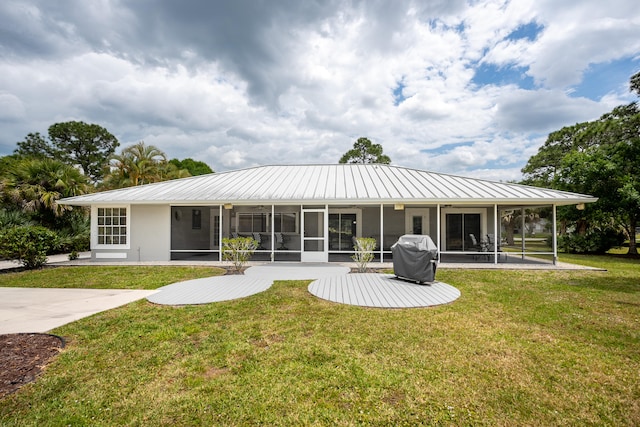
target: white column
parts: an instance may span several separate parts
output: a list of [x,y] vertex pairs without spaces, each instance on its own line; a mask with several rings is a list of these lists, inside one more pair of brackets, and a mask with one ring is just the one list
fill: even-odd
[[324,252],[327,258],[326,261],[328,262],[329,239],[329,214],[328,212],[329,208],[328,204],[325,204],[324,217],[324,235],[323,233],[324,240],[323,238],[324,244]]
[[498,264],[498,244],[499,240],[498,231],[498,205],[494,203],[494,264]]
[[220,205],[219,208],[219,231],[218,229],[219,235],[219,261],[222,262],[222,249],[223,229],[223,205]]
[[439,202],[437,205],[437,240],[438,254],[437,258],[438,264],[441,260],[441,210]]
[[274,254],[275,248],[275,226],[274,228],[275,222],[275,205],[272,204],[271,207],[271,258],[271,262],[274,262],[275,258],[275,252]]
[[522,258],[524,261],[525,257],[525,251],[526,247],[525,242],[525,209],[523,206],[521,209],[521,244]]
[[380,263],[383,263],[384,261],[383,247],[384,247],[384,236],[383,232],[384,230],[384,214],[383,212],[384,204],[381,203],[380,208],[380,243],[379,241],[380,247]]
[[557,263],[557,218],[556,213],[557,205],[553,203],[553,220],[552,218],[553,224],[552,238],[553,252],[553,264],[556,265]]
[[302,259],[302,254],[304,251],[304,240],[305,228],[304,219],[305,215],[304,214],[304,209],[303,205],[300,205],[300,247],[301,261]]

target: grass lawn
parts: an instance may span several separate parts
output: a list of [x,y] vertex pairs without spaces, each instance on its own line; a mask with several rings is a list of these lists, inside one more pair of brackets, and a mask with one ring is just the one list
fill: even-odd
[[[167,307],[140,301],[69,324],[53,331],[67,339],[68,345],[37,381],[0,401],[0,425],[395,425],[559,425],[640,425],[640,262],[616,257],[562,256],[560,260],[608,268],[609,272],[579,271],[515,271],[439,270],[438,279],[461,289],[462,297],[450,305],[430,308],[393,310],[360,308],[322,301],[307,293],[307,281],[281,281],[265,292],[241,300],[197,306]],[[0,286],[59,286],[68,282],[95,287],[153,288],[174,281],[211,274],[211,269],[175,267],[97,267],[64,268],[0,275]]]

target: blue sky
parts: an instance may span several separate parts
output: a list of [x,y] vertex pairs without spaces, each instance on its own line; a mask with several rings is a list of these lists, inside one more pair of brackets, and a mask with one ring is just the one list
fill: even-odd
[[640,69],[640,10],[633,0],[594,1],[520,0],[340,1],[301,2],[296,0],[213,2],[205,0],[82,1],[4,0],[0,5],[0,156],[10,154],[29,132],[47,133],[49,125],[74,119],[101,125],[117,136],[123,147],[142,140],[163,149],[170,157],[199,159],[220,171],[265,164],[335,163],[362,135],[381,145],[396,165],[496,180],[520,180],[520,170],[554,129],[597,118],[618,105],[637,100],[628,90],[629,77]]

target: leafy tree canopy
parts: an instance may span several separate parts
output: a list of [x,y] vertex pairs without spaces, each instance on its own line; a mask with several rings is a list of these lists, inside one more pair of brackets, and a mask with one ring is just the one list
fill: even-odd
[[143,140],[133,145],[124,148],[120,154],[111,156],[109,172],[105,177],[102,187],[107,188],[119,188],[169,180],[191,176],[186,169],[180,169],[175,165],[167,161],[165,153],[158,148],[152,145],[146,145]]
[[383,147],[379,144],[373,144],[368,138],[361,137],[354,143],[353,148],[344,154],[338,162],[342,164],[346,163],[357,164],[390,164],[391,160],[388,156],[383,154]]
[[75,168],[52,158],[40,158],[8,156],[2,159],[3,168],[0,177],[0,193],[3,207],[9,210],[18,210],[28,214],[42,224],[53,227],[60,222],[58,218],[73,210],[71,206],[57,204],[58,199],[89,193],[93,188],[87,181],[87,177],[83,175]]
[[18,147],[15,151],[17,155],[32,157],[52,157],[69,165],[81,167],[84,174],[93,182],[97,182],[102,179],[105,163],[119,145],[118,140],[104,128],[96,124],[90,124],[78,120],[54,124],[48,128],[48,141],[38,133],[29,133],[25,140],[17,143]]
[[630,82],[630,91],[634,92],[638,95],[640,96],[640,72],[638,72],[631,77]]
[[182,160],[176,158],[168,161],[179,169],[184,169],[188,171],[191,176],[196,176],[201,175],[210,174],[214,172],[207,164],[201,161],[196,161],[191,158],[187,158]]
[[[640,129],[640,109],[636,102],[617,107],[597,120],[566,127],[550,134],[546,142],[528,162],[523,169],[527,183],[594,195],[599,198],[598,203],[590,204],[583,212],[573,209],[561,211],[564,218],[576,221],[580,231],[584,233],[588,232],[586,224],[603,229],[616,224],[623,228],[630,242],[629,247],[629,254],[637,254],[635,230],[640,218]],[[640,94],[640,72],[631,78],[631,90]]]

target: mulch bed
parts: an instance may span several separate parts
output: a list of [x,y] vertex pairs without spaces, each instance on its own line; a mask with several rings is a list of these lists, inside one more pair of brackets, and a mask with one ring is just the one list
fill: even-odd
[[20,333],[18,334],[6,334],[0,335],[0,398],[12,393],[24,385],[35,380],[44,367],[64,348],[65,343],[63,338],[54,335],[34,333]]

